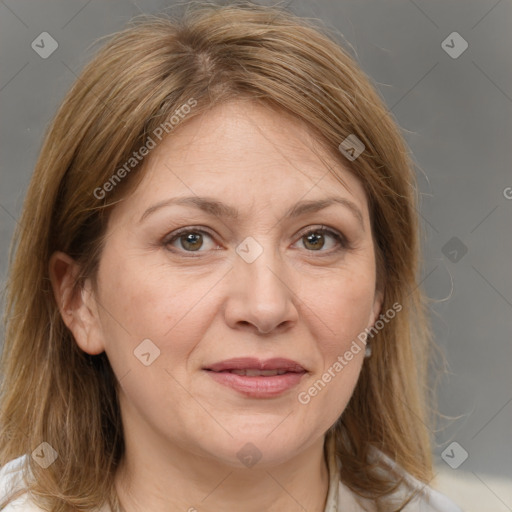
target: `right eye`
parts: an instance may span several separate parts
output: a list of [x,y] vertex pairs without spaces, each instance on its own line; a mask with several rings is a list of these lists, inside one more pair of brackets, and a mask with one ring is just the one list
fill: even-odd
[[199,250],[205,246],[205,237],[211,240],[210,244],[210,248],[213,248],[214,243],[211,235],[207,232],[203,230],[190,228],[185,228],[172,233],[165,239],[164,244],[167,247],[172,246],[176,248],[181,252],[206,252]]

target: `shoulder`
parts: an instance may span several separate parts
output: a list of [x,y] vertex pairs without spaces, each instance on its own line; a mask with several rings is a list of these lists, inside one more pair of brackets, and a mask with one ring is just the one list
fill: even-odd
[[[380,466],[384,472],[397,474],[403,477],[403,483],[389,498],[389,506],[394,510],[409,499],[407,505],[399,509],[405,512],[464,512],[447,497],[429,486],[421,482],[405,471],[386,455],[381,452],[376,450],[374,456],[379,460]],[[353,512],[376,512],[377,508],[373,500],[368,500],[358,497],[346,486],[341,482],[339,482],[338,505],[338,510]]]
[[[390,499],[390,505],[399,506],[412,494],[414,496],[405,507],[399,509],[404,512],[463,512],[460,508],[444,495],[429,487],[423,487],[419,493],[416,489],[406,488],[402,488],[393,495]],[[377,512],[377,508],[375,502],[354,496],[354,493],[340,481],[339,486],[339,497],[337,510],[349,512]]]
[[[28,455],[23,455],[8,462],[0,467],[0,508],[4,499],[20,489],[27,489],[27,484],[24,477],[23,470],[27,463]],[[29,491],[25,491],[22,495],[13,500],[5,507],[0,509],[4,512],[47,512],[35,503],[32,498]],[[110,512],[110,508],[106,503],[102,508],[94,510],[94,512]],[[29,468],[27,472],[31,475]]]
[[[26,464],[26,459],[29,455],[23,455],[15,459],[9,461],[0,468],[0,503],[7,497],[18,490],[26,487],[26,483],[23,476],[23,468]],[[26,492],[9,503],[3,510],[6,512],[45,512],[34,503],[33,503],[28,492]]]
[[420,481],[407,472],[392,459],[379,450],[375,450],[373,457],[378,459],[384,471],[397,475],[403,478],[402,484],[391,498],[393,503],[398,503],[411,499],[403,509],[403,512],[463,512],[460,508],[447,497],[428,485]]
[[438,491],[414,479],[409,474],[409,480],[406,486],[406,492],[402,491],[405,496],[413,496],[413,497],[409,504],[404,508],[404,512],[463,512],[461,508],[458,506],[446,496],[442,494]]
[[413,496],[408,505],[404,508],[404,512],[463,512],[460,508],[447,497],[423,482],[421,482],[407,472],[390,458],[381,452],[375,454],[389,470],[403,477],[404,481],[401,487],[397,491],[400,497],[406,497]]

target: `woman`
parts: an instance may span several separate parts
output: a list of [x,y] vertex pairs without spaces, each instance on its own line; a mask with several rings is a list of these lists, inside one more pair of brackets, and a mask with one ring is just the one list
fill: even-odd
[[425,380],[428,339],[423,297],[417,283],[419,245],[413,170],[401,134],[365,75],[341,47],[321,29],[280,9],[246,4],[196,6],[179,23],[165,17],[141,17],[111,39],[84,70],[64,100],[48,132],[27,195],[11,265],[6,314],[6,336],[2,359],[0,474],[5,510],[86,510],[119,511],[159,510],[330,511],[360,510],[451,511],[460,509],[427,486],[432,479]]

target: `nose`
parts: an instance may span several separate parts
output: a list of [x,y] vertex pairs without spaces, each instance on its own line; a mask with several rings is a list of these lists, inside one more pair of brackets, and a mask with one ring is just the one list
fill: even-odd
[[257,334],[267,334],[277,331],[281,332],[290,328],[297,323],[298,311],[296,305],[298,298],[294,293],[289,271],[287,273],[283,261],[269,250],[265,249],[259,257],[250,264],[240,257],[236,258],[233,271],[231,273],[225,312],[226,321],[231,328],[257,332]]

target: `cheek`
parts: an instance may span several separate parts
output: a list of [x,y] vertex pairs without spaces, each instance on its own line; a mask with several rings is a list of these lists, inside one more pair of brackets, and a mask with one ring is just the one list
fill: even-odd
[[319,332],[325,333],[321,340],[322,350],[325,356],[331,359],[344,352],[354,339],[368,327],[373,306],[375,291],[375,281],[370,267],[368,271],[344,273],[332,277],[324,288],[308,300],[312,303],[312,308],[318,318],[317,321]]
[[184,360],[200,340],[211,321],[208,292],[216,282],[212,276],[205,276],[200,279],[188,279],[175,271],[170,271],[169,267],[147,264],[136,258],[130,258],[114,261],[105,254],[105,262],[100,274],[102,294],[102,322],[108,354],[132,367],[135,362],[139,363],[134,357],[134,352],[143,341],[149,339],[160,351],[157,366],[171,368]]
[[298,400],[309,412],[305,421],[311,422],[311,428],[317,428],[314,418],[322,418],[322,428],[329,428],[342,414],[348,403],[358,380],[364,359],[365,346],[357,337],[367,328],[374,298],[374,282],[371,271],[362,273],[342,274],[336,279],[331,279],[323,293],[316,294],[312,308],[313,313],[310,317],[315,326],[314,335],[320,360],[315,372],[301,390]]

